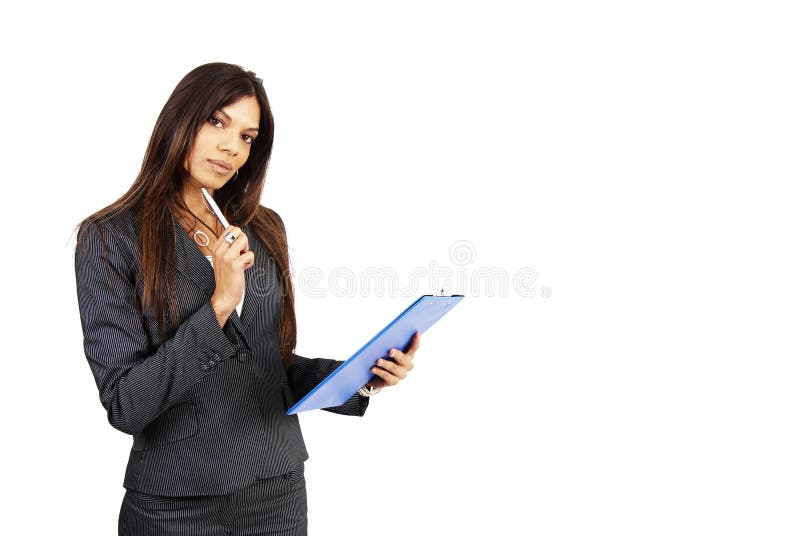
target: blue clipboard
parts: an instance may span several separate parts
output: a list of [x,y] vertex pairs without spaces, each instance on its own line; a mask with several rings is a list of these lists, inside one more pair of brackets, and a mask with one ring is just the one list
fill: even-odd
[[304,411],[339,406],[343,404],[374,376],[370,370],[377,360],[388,356],[388,351],[393,348],[404,350],[416,331],[423,333],[463,299],[464,295],[441,296],[423,295],[400,314],[351,357],[337,368],[305,396],[287,411],[289,415]]

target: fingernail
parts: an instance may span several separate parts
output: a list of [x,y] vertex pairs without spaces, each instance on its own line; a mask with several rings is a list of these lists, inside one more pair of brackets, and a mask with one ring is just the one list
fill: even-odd
[[384,360],[380,359],[377,361],[377,365],[379,366],[383,365],[383,361]]

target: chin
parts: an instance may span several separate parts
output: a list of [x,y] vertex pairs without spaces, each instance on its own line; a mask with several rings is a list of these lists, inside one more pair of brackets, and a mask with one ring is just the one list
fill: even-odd
[[221,177],[214,177],[214,178],[204,181],[206,184],[206,188],[218,189],[223,187],[224,185],[228,183],[230,179],[228,179]]

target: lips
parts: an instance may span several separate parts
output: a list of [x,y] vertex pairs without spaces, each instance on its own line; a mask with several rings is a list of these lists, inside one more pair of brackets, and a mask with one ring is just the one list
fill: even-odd
[[214,169],[219,172],[224,173],[230,172],[232,169],[232,165],[226,162],[218,160],[208,160]]

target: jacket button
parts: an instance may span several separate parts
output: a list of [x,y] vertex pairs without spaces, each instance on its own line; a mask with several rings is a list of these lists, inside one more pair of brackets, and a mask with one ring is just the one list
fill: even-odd
[[203,371],[207,371],[210,368],[208,364],[203,364],[201,367],[201,368]]
[[213,361],[214,363],[222,361],[222,356],[217,352],[216,352],[213,357]]
[[243,349],[244,350],[240,350],[237,356],[237,359],[241,362],[245,362],[249,359],[249,355],[248,351]]

